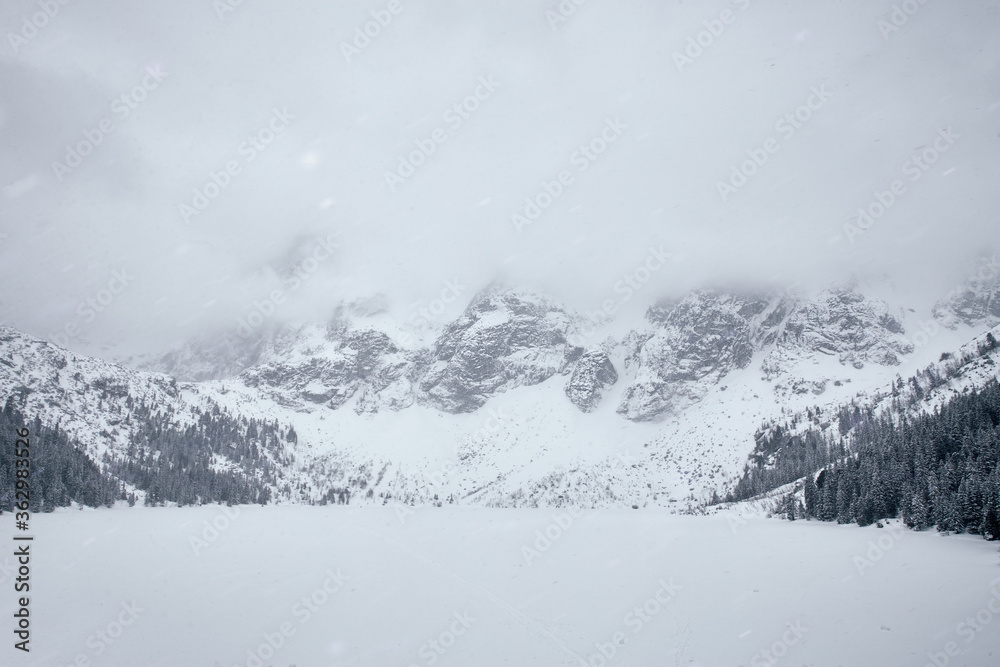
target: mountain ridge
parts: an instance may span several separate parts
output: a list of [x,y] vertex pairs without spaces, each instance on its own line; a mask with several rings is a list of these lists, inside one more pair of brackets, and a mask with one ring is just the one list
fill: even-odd
[[[836,406],[871,394],[935,360],[929,345],[915,345],[907,335],[913,316],[850,285],[838,285],[809,296],[784,293],[741,294],[716,290],[698,290],[673,303],[651,307],[629,333],[615,337],[597,329],[580,338],[593,323],[541,295],[495,287],[476,296],[462,314],[445,324],[430,344],[403,346],[399,329],[373,327],[370,308],[361,318],[345,312],[327,324],[284,327],[247,344],[256,356],[247,368],[219,379],[188,381],[75,355],[6,327],[0,329],[0,392],[49,423],[58,423],[80,440],[92,460],[128,452],[130,433],[122,424],[122,404],[130,398],[163,408],[179,430],[216,411],[277,426],[280,437],[291,427],[297,436],[270,451],[262,447],[255,474],[268,470],[276,502],[345,501],[473,502],[493,506],[582,503],[692,507],[734,484],[755,445],[754,434],[763,422],[819,405]],[[980,319],[954,321],[941,317],[940,329],[968,339],[991,322],[988,309]],[[979,287],[976,298],[992,304],[993,291]],[[213,459],[220,469],[232,464],[223,457]]]

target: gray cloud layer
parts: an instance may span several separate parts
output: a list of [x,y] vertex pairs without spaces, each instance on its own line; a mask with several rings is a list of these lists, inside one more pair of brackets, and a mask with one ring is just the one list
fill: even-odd
[[[904,289],[929,299],[951,287],[969,256],[994,250],[1000,170],[1000,5],[996,2],[927,3],[891,32],[892,3],[853,0],[837,3],[587,3],[551,28],[553,2],[465,3],[391,3],[246,2],[222,15],[209,0],[157,4],[117,1],[64,4],[28,39],[37,2],[8,2],[0,11],[0,234],[1,319],[42,337],[77,325],[75,344],[108,344],[120,350],[156,349],[235,322],[276,288],[288,293],[280,317],[325,317],[340,300],[384,292],[399,309],[434,298],[454,278],[474,290],[497,278],[548,291],[582,309],[595,309],[656,248],[672,258],[644,287],[642,303],[706,283],[824,282],[852,275],[886,275]],[[902,186],[885,213],[859,235],[844,228],[898,180]],[[72,145],[101,140],[72,170],[52,169]],[[545,204],[553,202],[518,232],[511,215],[525,212],[526,198]],[[434,148],[407,177],[385,181],[416,150]],[[377,17],[389,23],[347,55],[344,46]],[[718,185],[741,167],[752,175],[723,198]],[[317,243],[336,234],[336,253],[316,260]],[[113,271],[125,270],[127,286],[112,294]],[[914,155],[935,158],[925,169],[910,161]],[[951,127],[953,142],[938,139]]]

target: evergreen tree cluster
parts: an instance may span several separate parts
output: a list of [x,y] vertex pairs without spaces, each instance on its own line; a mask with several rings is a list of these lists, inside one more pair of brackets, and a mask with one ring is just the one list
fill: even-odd
[[327,491],[320,499],[318,503],[319,505],[324,506],[328,504],[349,504],[351,495],[351,491],[350,488],[338,487],[330,487]]
[[803,486],[804,508],[791,497],[785,498],[780,509],[794,519],[796,513],[822,520],[867,525],[884,518],[902,517],[906,524],[917,530],[935,526],[938,530],[979,534],[990,540],[1000,539],[1000,385],[995,379],[982,388],[953,396],[946,404],[931,413],[910,417],[899,406],[878,417],[852,404],[840,410],[841,425],[851,428],[849,444],[835,443],[812,428],[801,435],[785,436],[779,428],[758,443],[759,454],[726,501],[742,500],[805,477]]
[[185,426],[175,424],[176,418],[171,409],[161,411],[146,404],[129,400],[129,411],[125,421],[131,431],[129,448],[124,456],[105,456],[104,463],[111,474],[147,492],[145,504],[154,506],[168,501],[183,505],[219,502],[230,504],[267,503],[271,498],[270,486],[277,482],[276,474],[264,453],[268,452],[283,465],[293,460],[285,451],[282,430],[276,421],[270,423],[254,419],[234,418],[216,405],[209,411],[197,411],[197,423]]
[[842,442],[834,442],[821,430],[811,428],[800,434],[791,434],[788,429],[779,425],[770,430],[758,433],[756,437],[756,447],[745,469],[744,474],[735,487],[726,497],[726,502],[735,502],[749,499],[798,480],[844,456],[845,450]]
[[120,484],[104,472],[80,450],[72,440],[57,427],[51,428],[44,426],[37,418],[30,423],[15,409],[13,399],[8,399],[0,414],[0,512],[13,510],[15,499],[15,446],[18,430],[25,428],[29,429],[30,488],[29,509],[33,512],[49,512],[58,507],[68,506],[72,500],[91,507],[110,506],[118,499],[130,499]]
[[[212,503],[242,504],[253,503],[267,504],[272,498],[272,486],[278,483],[278,473],[271,461],[282,466],[294,461],[285,445],[298,439],[293,428],[282,429],[278,423],[232,416],[214,404],[207,410],[197,410],[195,423],[182,425],[170,407],[159,409],[127,395],[116,407],[115,428],[127,429],[130,437],[127,453],[116,455],[106,454],[98,463],[88,457],[80,444],[56,427],[44,426],[38,418],[28,425],[31,435],[31,510],[46,511],[75,502],[88,506],[111,505],[119,499],[135,504],[135,493],[128,493],[126,484],[146,492],[146,505],[160,505],[169,501],[182,505]],[[7,400],[0,418],[0,511],[12,509],[14,498],[14,446],[17,430],[25,426],[25,417],[16,409],[17,399],[12,396]]]

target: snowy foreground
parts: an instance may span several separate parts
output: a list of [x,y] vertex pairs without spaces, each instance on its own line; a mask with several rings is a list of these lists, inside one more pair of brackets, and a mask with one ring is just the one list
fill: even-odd
[[[811,666],[1000,665],[1000,612],[1000,576],[996,545],[977,538],[798,521],[675,516],[656,511],[491,510],[459,508],[363,508],[286,506],[241,508],[230,518],[221,507],[64,511],[32,517],[32,653],[13,651],[10,630],[1,652],[3,665],[187,666],[452,665],[806,665]],[[13,558],[5,557],[0,611],[11,627]],[[4,534],[9,536],[13,517],[0,517]]]

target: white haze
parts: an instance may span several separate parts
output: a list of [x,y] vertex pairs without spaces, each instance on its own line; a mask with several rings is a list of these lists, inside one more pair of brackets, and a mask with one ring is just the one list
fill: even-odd
[[[275,317],[325,318],[340,301],[383,293],[397,313],[437,297],[450,279],[465,286],[461,301],[494,280],[545,291],[579,309],[597,309],[621,277],[644,263],[652,247],[672,255],[634,301],[636,306],[701,285],[817,284],[852,277],[887,278],[914,301],[932,301],[952,288],[973,255],[995,251],[1000,170],[1000,2],[929,2],[885,40],[877,22],[890,17],[892,1],[849,0],[835,3],[589,2],[553,31],[545,15],[557,2],[408,2],[366,49],[347,63],[339,45],[387,3],[246,2],[220,18],[210,0],[70,2],[15,53],[8,37],[39,5],[20,0],[0,6],[0,281],[0,320],[46,338],[74,323],[81,328],[69,346],[112,353],[160,350],[196,335],[227,330],[278,286],[289,296]],[[901,165],[949,127],[961,138],[865,234],[849,244],[842,226],[902,174]],[[823,85],[833,95],[740,190],[723,203],[715,184],[776,132],[774,124]],[[573,170],[575,181],[532,225],[516,233],[510,216],[562,169]],[[185,223],[177,208],[231,159],[243,170],[203,212]],[[438,127],[448,140],[393,193],[383,175]],[[702,55],[680,73],[672,54],[727,8],[737,17]],[[75,171],[58,181],[51,166],[107,116],[116,127]],[[619,139],[582,174],[569,163],[572,152],[599,134],[609,118],[627,124]],[[239,144],[266,126],[276,107],[295,116],[270,146],[247,165]],[[281,278],[331,233],[340,247],[295,291]],[[97,294],[121,268],[135,278],[92,322],[79,317],[78,303]],[[476,90],[480,77],[493,78],[500,87],[456,130],[441,114]],[[158,65],[167,76],[124,120],[112,113],[109,102],[140,83]]]

